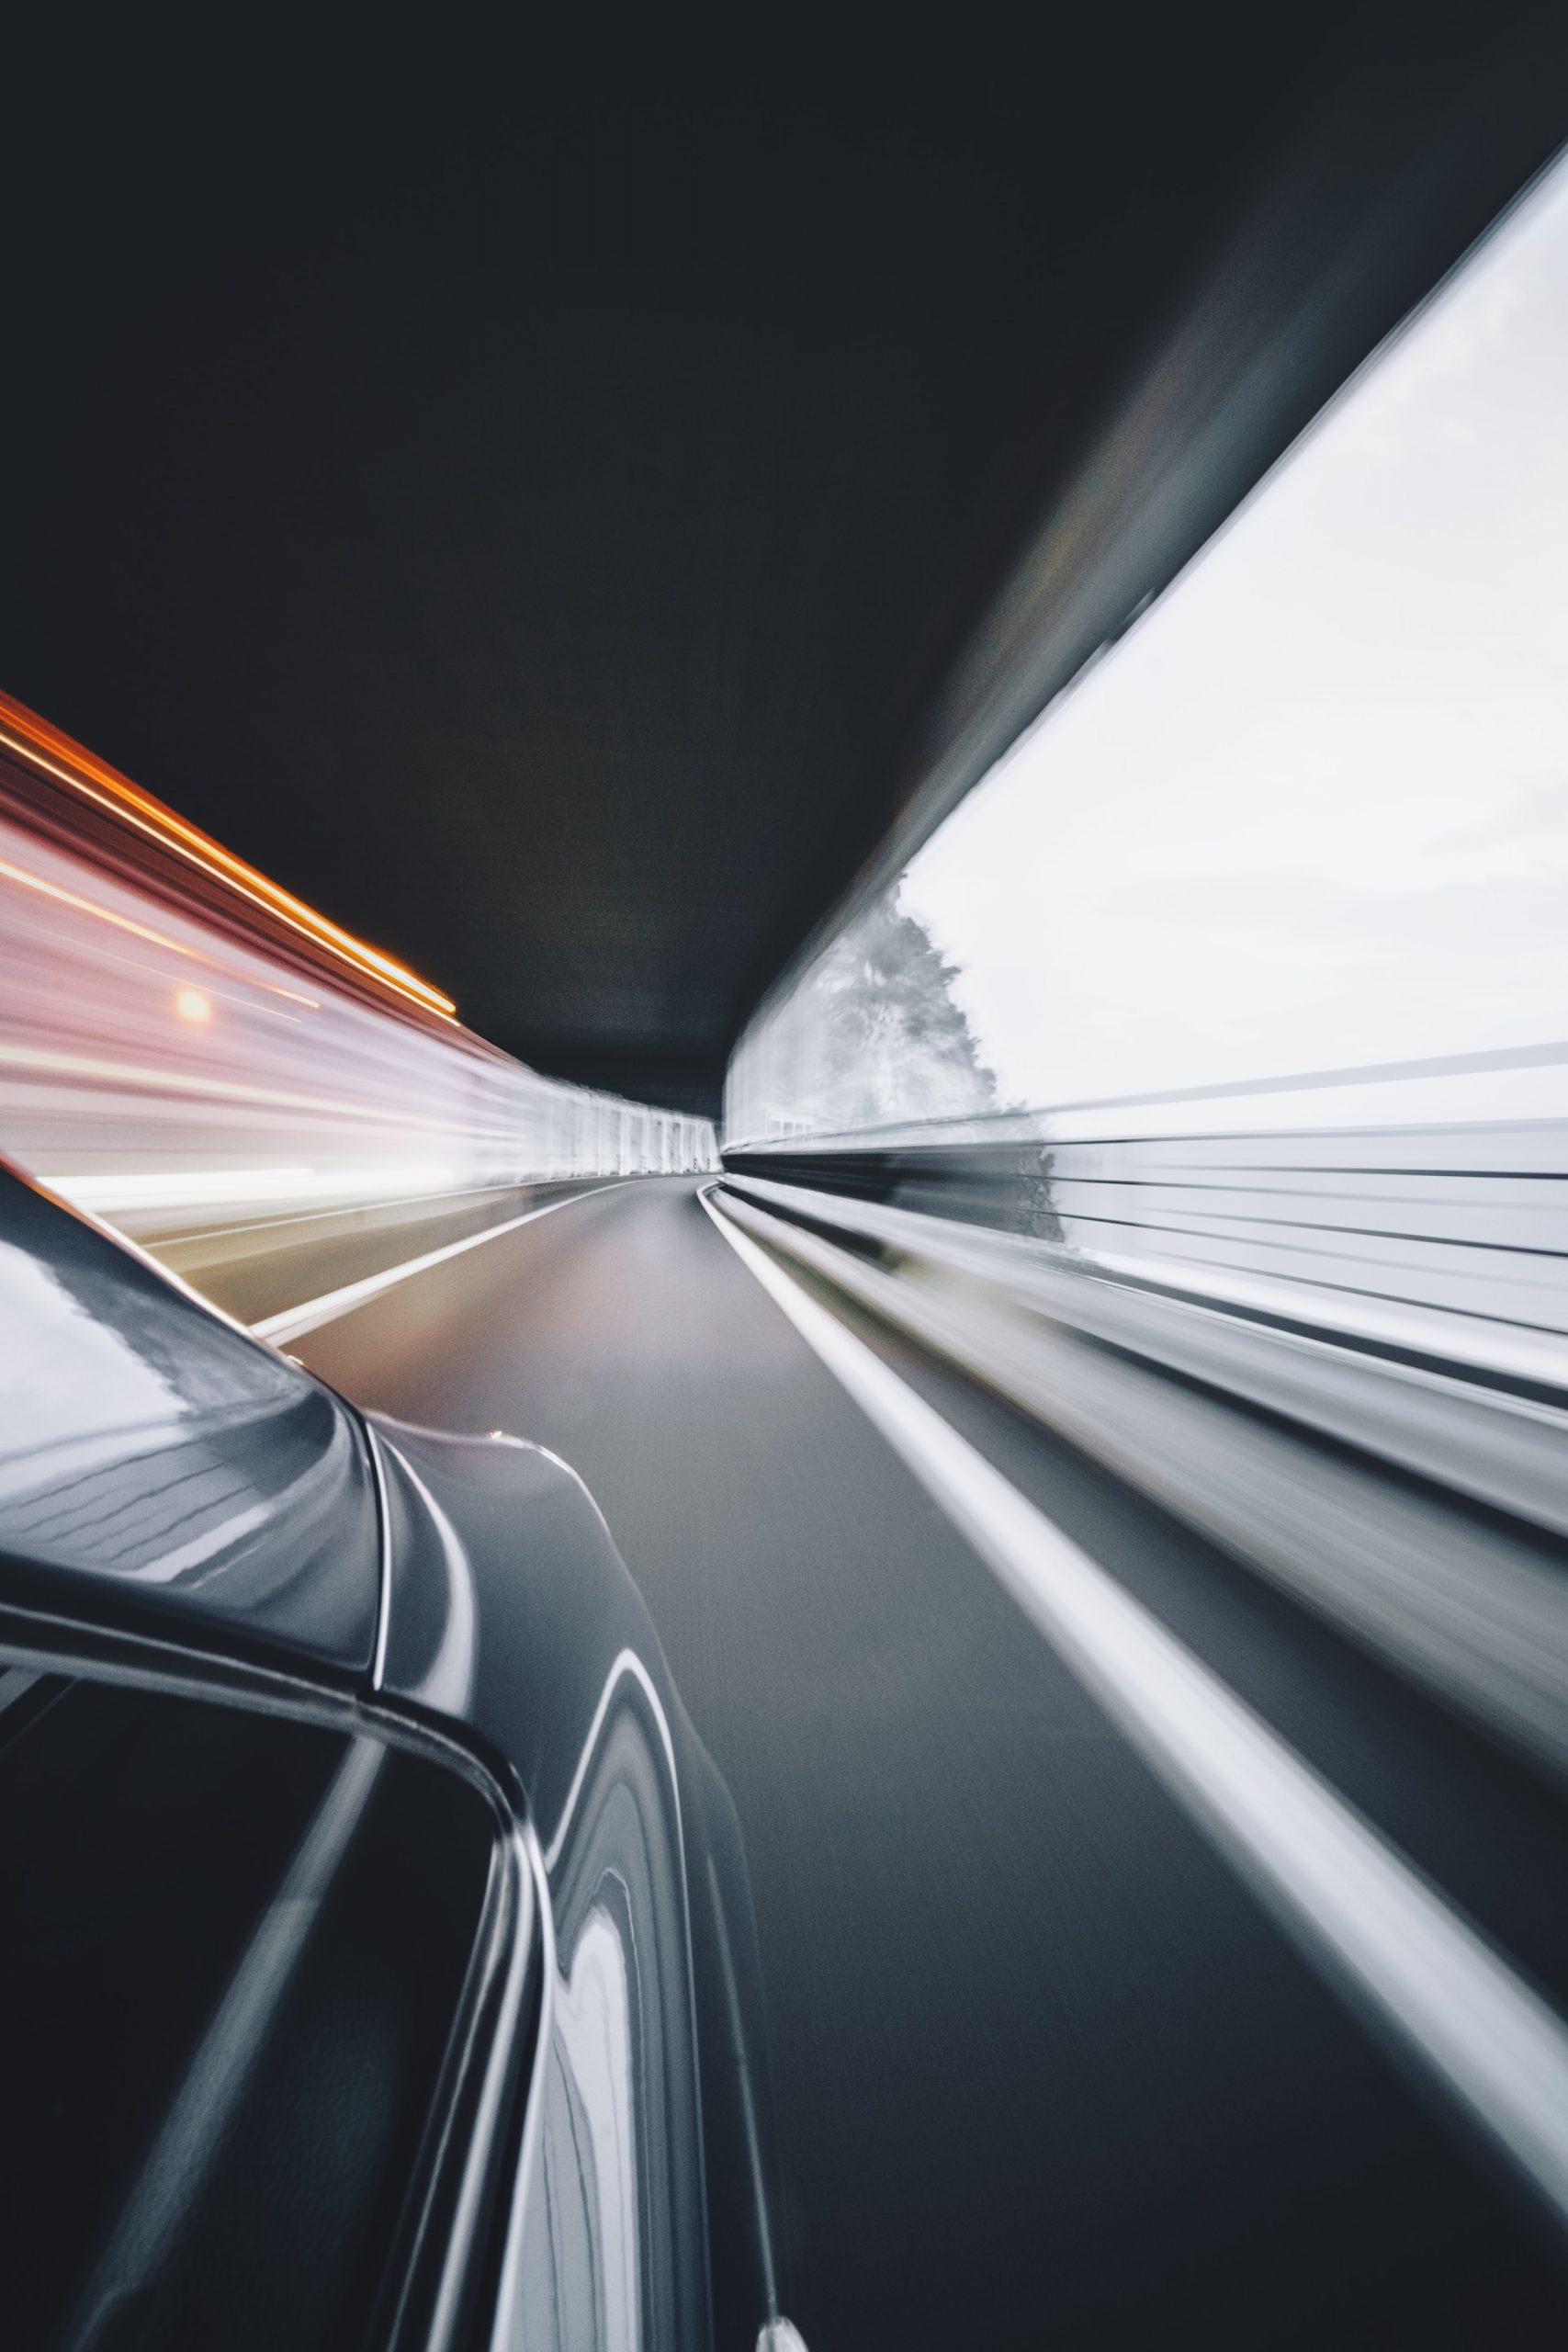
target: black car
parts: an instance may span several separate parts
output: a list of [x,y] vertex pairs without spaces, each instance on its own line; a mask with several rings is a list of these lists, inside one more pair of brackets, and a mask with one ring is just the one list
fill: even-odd
[[648,1615],[586,1489],[558,1459],[516,1439],[446,1437],[366,1417],[93,1224],[0,1170],[0,1996],[9,2042],[0,2173],[0,2292],[11,2352],[398,2346],[669,2347],[799,2344],[780,2309],[770,2221],[767,2107],[745,1865],[729,1799],[681,1710]]

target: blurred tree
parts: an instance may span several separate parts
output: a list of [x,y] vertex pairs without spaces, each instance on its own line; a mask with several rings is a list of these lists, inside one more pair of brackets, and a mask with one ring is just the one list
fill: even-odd
[[812,990],[822,1023],[823,1077],[837,1125],[856,1125],[980,1114],[997,1108],[997,1079],[982,1058],[967,1016],[953,992],[960,970],[943,956],[920,920],[901,909],[897,894],[888,894],[852,925],[821,960]]

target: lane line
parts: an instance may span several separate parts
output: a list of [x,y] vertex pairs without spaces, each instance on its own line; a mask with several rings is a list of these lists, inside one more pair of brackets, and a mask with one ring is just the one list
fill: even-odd
[[708,1189],[702,1203],[727,1242],[1077,1677],[1309,1955],[1373,2010],[1409,2054],[1432,2072],[1562,2220],[1568,2222],[1568,2026],[1380,1835],[1145,1608],[1037,1510],[867,1345],[805,1290],[714,1204]]
[[300,1335],[346,1313],[394,1285],[565,1206],[619,1187],[630,1179],[619,1179],[531,1209],[509,1220],[250,1324],[252,1334],[276,1343]]
[[[150,1245],[160,1250],[198,1242],[283,1227],[302,1223],[356,1215],[367,1215],[396,1206],[463,1200],[491,1193],[537,1189],[556,1180],[547,1179],[516,1183],[501,1183],[367,1200],[347,1200],[277,1216],[241,1220],[227,1226],[197,1227],[178,1234],[151,1233]],[[70,1178],[56,1181],[68,1186]]]

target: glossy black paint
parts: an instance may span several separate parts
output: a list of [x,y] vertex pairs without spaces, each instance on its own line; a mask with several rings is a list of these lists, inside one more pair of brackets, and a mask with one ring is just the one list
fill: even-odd
[[250,1653],[277,1652],[345,1679],[365,1674],[371,1661],[378,1606],[378,1532],[374,1482],[364,1438],[352,1414],[319,1383],[220,1317],[96,1227],[60,1207],[0,1164],[0,1545],[6,1591],[123,1623],[152,1619],[222,1631]]
[[[581,1931],[608,1888],[638,2003],[644,2111],[639,2114],[647,2343],[683,2346],[705,2341],[710,2289],[715,2343],[750,2343],[779,2298],[772,2241],[772,2127],[750,1885],[734,1804],[681,1704],[648,1611],[588,1491],[575,1473],[547,1450],[512,1439],[449,1437],[377,1417],[373,1422],[389,1494],[389,1589],[382,1691],[467,1725],[498,1770],[513,1777],[537,1835],[554,1916],[558,1982],[570,1989]],[[537,2244],[526,2267],[536,2281],[548,2266]],[[573,2172],[562,2147],[558,2173]]]
[[[535,2346],[636,2343],[656,2352],[752,2341],[779,2307],[771,2239],[770,2121],[750,1891],[734,1808],[682,1711],[648,1613],[586,1488],[556,1456],[513,1439],[452,1437],[362,1419],[330,1390],[220,1317],[93,1224],[0,1171],[0,1633],[12,1652],[168,1680],[401,1739],[448,1759],[489,1794],[498,1838],[487,1930],[493,1948],[427,2191],[426,2223],[393,2339],[400,2346],[486,2336],[497,2311]],[[443,2277],[460,2281],[443,2315]]]

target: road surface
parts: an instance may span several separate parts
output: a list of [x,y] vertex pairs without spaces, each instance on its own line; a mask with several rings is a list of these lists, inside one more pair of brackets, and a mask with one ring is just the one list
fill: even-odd
[[[651,1609],[688,1709],[737,1801],[756,1895],[779,2142],[784,2305],[813,2352],[933,2346],[1527,2345],[1559,2340],[1564,2281],[1560,2226],[1387,2019],[1325,1966],[1308,1932],[1256,1883],[1024,1611],[712,1222],[694,1180],[643,1180],[590,1193],[433,1265],[285,1344],[361,1404],[437,1427],[508,1430],[555,1448],[585,1476]],[[1562,1808],[1542,1779],[1023,1417],[848,1313],[876,1355],[1319,1776],[1332,1801],[1408,1863],[1457,1929],[1476,1921],[1519,1987],[1568,1995],[1568,1846]]]

